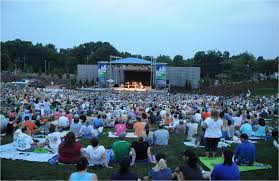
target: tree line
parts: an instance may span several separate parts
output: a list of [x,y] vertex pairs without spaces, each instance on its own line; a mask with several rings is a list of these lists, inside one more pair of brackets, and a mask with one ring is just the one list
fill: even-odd
[[[109,43],[107,42],[90,42],[81,44],[72,48],[62,49],[64,48],[58,49],[52,44],[48,44],[44,45],[41,43],[34,44],[30,41],[25,41],[17,39],[11,41],[1,42],[1,70],[11,72],[15,70],[26,72],[33,72],[38,73],[42,72],[58,74],[63,73],[76,73],[76,64],[96,64],[100,61],[108,61],[111,55],[125,58],[130,57],[134,57],[149,60],[151,60],[151,56],[134,55],[128,52],[120,52]],[[197,51],[193,58],[184,59],[182,55],[176,55],[173,59],[169,56],[165,55],[156,56],[157,62],[167,63],[168,66],[174,66],[185,67],[193,66],[201,68],[201,77],[205,79],[214,79],[216,76],[225,77],[230,80],[236,80],[234,81],[249,79],[256,73],[262,73],[268,75],[278,71],[278,57],[271,59],[265,59],[261,56],[255,57],[252,53],[246,52],[236,55],[232,55],[227,51],[222,52],[217,50],[210,50],[206,51]]]

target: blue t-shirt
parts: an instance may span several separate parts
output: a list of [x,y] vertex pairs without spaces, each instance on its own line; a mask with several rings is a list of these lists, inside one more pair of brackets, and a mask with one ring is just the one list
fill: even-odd
[[240,173],[238,167],[236,163],[232,163],[232,165],[231,166],[227,165],[224,165],[223,163],[221,164],[216,165],[211,174],[211,180],[240,180]]
[[94,129],[98,129],[98,128],[103,126],[103,121],[100,119],[98,118],[94,120],[93,123]]
[[85,174],[80,174],[79,172],[75,172],[71,174],[69,180],[92,180],[93,176],[93,174],[88,172],[83,173]]
[[150,170],[148,174],[151,178],[153,180],[171,180],[172,178],[172,172],[170,168],[166,168],[164,169],[163,169],[159,171],[155,171],[152,169]]
[[244,141],[244,142],[237,146],[236,150],[235,151],[235,159],[239,160],[238,161],[238,163],[247,164],[249,165],[254,163],[256,153],[256,149],[255,145],[251,143],[248,141]]
[[249,138],[252,134],[252,128],[251,124],[247,123],[243,124],[240,128],[240,132],[243,133],[247,134]]
[[257,128],[257,130],[255,132],[255,136],[266,136],[266,126],[262,126],[258,125]]

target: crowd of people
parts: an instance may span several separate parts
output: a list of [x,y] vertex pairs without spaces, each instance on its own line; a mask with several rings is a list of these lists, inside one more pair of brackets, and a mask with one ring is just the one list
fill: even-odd
[[[119,164],[120,169],[111,175],[111,180],[138,180],[137,174],[130,171],[129,167],[139,162],[154,163],[155,165],[143,179],[148,180],[169,180],[173,179],[184,180],[199,180],[203,179],[222,180],[240,180],[238,165],[253,165],[256,157],[256,146],[248,141],[249,137],[259,137],[266,138],[270,136],[278,136],[278,121],[275,127],[268,127],[265,120],[269,116],[278,116],[278,96],[260,97],[235,96],[231,97],[203,95],[139,92],[128,93],[107,91],[99,92],[91,92],[62,89],[45,89],[11,88],[7,84],[4,88],[4,96],[1,95],[2,102],[8,102],[9,109],[1,111],[1,132],[7,134],[13,134],[14,144],[18,151],[29,152],[42,147],[46,147],[52,152],[58,154],[57,161],[64,164],[76,164],[78,171],[70,175],[70,180],[90,179],[97,180],[97,175],[86,171],[88,166],[111,168],[114,164]],[[224,163],[217,165],[211,173],[206,172],[200,167],[196,153],[192,150],[187,150],[180,154],[184,162],[173,171],[167,165],[165,153],[157,153],[153,156],[150,149],[155,146],[163,147],[169,144],[169,137],[184,134],[186,139],[193,142],[196,146],[205,145],[205,157],[216,157],[217,147],[220,139],[231,140],[235,137],[240,137],[241,143],[236,148],[234,152],[226,149],[222,152]],[[104,134],[104,128],[112,128],[112,134],[120,138],[111,145],[112,150],[108,160],[107,149],[99,141],[99,137]],[[127,132],[132,132],[138,139],[131,143],[127,141]],[[84,148],[77,138],[90,139],[91,144]],[[45,142],[38,142],[32,137],[39,134],[45,135]],[[273,144],[279,148],[276,140]]]

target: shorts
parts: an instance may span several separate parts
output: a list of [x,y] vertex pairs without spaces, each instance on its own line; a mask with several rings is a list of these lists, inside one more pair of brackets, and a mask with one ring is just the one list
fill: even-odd
[[208,151],[206,152],[210,151],[214,151],[214,152],[216,151],[218,146],[218,142],[220,141],[220,138],[205,138],[205,151]]

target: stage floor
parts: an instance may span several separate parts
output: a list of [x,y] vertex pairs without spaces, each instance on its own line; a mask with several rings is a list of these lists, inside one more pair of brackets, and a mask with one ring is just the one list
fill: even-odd
[[134,88],[129,88],[119,87],[103,88],[86,88],[80,89],[78,90],[85,91],[105,91],[109,90],[117,92],[140,92],[145,93],[143,92],[148,93],[148,92],[157,93],[166,93],[168,92],[167,89],[158,90],[156,89],[151,89],[151,87],[150,86],[146,86],[144,89]]

